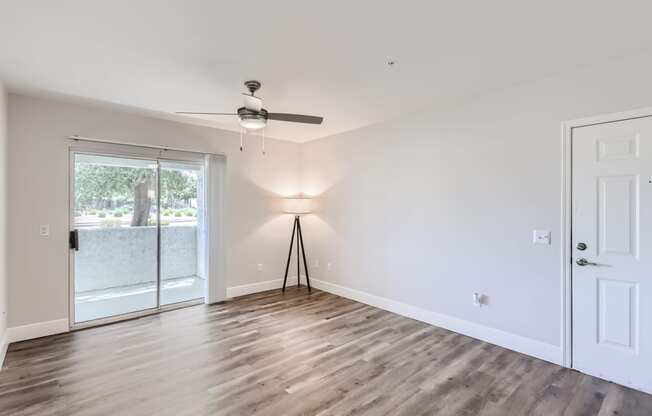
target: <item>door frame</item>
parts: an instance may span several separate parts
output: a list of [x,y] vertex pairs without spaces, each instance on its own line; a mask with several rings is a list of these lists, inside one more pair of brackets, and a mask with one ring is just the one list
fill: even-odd
[[562,122],[562,183],[561,242],[562,307],[561,314],[562,323],[561,336],[562,360],[561,365],[568,368],[573,368],[573,359],[572,342],[573,338],[572,317],[572,276],[573,268],[572,227],[573,223],[572,212],[573,191],[572,186],[572,168],[573,156],[572,151],[573,129],[588,126],[643,118],[652,117],[652,106],[638,109],[621,112],[604,114],[566,121]]
[[[161,161],[185,163],[198,165],[202,163],[197,160],[191,159],[186,160],[178,157],[164,157],[162,150],[155,147],[107,142],[98,142],[102,145],[132,147],[147,151],[159,151],[159,156],[148,156],[137,151],[131,152],[125,149],[98,149],[92,144],[99,143],[94,141],[87,146],[78,144],[68,146],[68,172],[69,176],[68,185],[68,231],[74,230],[74,208],[75,204],[74,195],[75,185],[74,180],[75,154],[87,154],[153,161],[157,164],[156,192],[158,209],[157,230],[157,284],[156,303],[155,307],[79,323],[75,323],[75,263],[73,250],[68,249],[68,315],[69,327],[71,331],[109,324],[159,313],[165,311],[172,310],[205,303],[208,298],[208,287],[205,287],[204,297],[165,305],[160,305],[160,223],[160,177]],[[203,191],[206,196],[208,182],[205,177]],[[210,247],[211,242],[207,241],[207,253],[211,252]],[[208,198],[204,197],[204,203],[208,205]],[[174,152],[198,153],[199,152],[179,151]],[[204,214],[207,215],[208,209],[204,209]],[[206,225],[209,218],[205,218]]]

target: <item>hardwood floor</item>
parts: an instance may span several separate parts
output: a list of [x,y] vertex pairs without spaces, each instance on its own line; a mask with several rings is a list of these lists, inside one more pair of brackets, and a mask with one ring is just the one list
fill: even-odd
[[10,415],[390,415],[652,415],[651,396],[436,327],[316,290],[312,294],[292,288],[284,295],[276,291],[247,296],[219,305],[193,307],[107,326],[12,344],[0,375],[0,415]]

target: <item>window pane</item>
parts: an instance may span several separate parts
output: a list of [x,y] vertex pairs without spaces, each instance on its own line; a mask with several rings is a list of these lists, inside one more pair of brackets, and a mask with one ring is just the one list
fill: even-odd
[[157,161],[82,154],[75,154],[74,179],[74,228],[78,231],[79,249],[74,255],[75,297],[75,322],[82,322],[157,307],[157,238],[156,215]]
[[161,166],[161,304],[163,305],[203,298],[205,289],[204,224],[203,166],[194,164],[163,161]]

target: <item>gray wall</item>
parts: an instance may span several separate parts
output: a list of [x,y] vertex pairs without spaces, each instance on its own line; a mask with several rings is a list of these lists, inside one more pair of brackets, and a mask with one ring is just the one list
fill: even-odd
[[[139,284],[156,281],[157,271],[157,228],[152,226],[145,227],[95,228],[83,228],[78,230],[80,250],[75,253],[75,290],[78,292]],[[194,276],[198,274],[197,226],[167,226],[161,228],[161,278],[166,279]]]
[[[652,106],[652,57],[644,56],[593,66],[516,87],[445,108],[430,108],[392,121],[310,142],[302,146],[302,190],[320,197],[320,211],[303,219],[306,241],[312,260],[319,260],[322,266],[312,272],[324,280],[438,313],[560,347],[562,296],[560,229],[561,225],[562,159],[561,122],[575,118]],[[552,246],[532,245],[533,229],[552,230]],[[472,305],[473,292],[486,293],[490,303],[481,309]],[[332,271],[326,270],[326,262],[332,262]]]
[[[226,286],[233,286],[280,278],[284,270],[288,234],[292,224],[292,216],[279,214],[276,205],[276,196],[298,193],[299,144],[271,139],[267,142],[267,156],[262,156],[258,150],[258,137],[249,138],[247,152],[239,152],[239,134],[206,127],[194,126],[132,113],[133,109],[119,109],[91,103],[85,104],[10,94],[8,103],[9,151],[8,191],[9,195],[9,239],[12,243],[9,249],[9,327],[68,318],[68,259],[67,236],[69,223],[68,210],[68,136],[75,134],[89,137],[114,139],[129,142],[225,154],[227,167],[225,209]],[[51,224],[50,237],[39,237],[39,224]],[[257,263],[263,263],[263,272],[257,272]]]
[[[278,215],[274,197],[302,192],[319,196],[319,211],[302,219],[309,261],[320,260],[321,267],[312,271],[314,276],[334,283],[559,347],[561,328],[561,121],[652,105],[652,58],[646,56],[615,61],[528,83],[444,108],[429,108],[395,120],[300,145],[270,140],[267,157],[261,157],[251,139],[247,152],[239,153],[237,134],[135,115],[100,107],[15,95],[9,95],[8,229],[9,237],[9,325],[17,326],[67,317],[68,154],[65,137],[72,134],[225,153],[227,157],[227,287],[279,278],[283,270],[292,215]],[[552,246],[531,245],[532,229],[552,230]],[[473,291],[488,295],[488,306],[476,309],[470,300]],[[51,224],[51,237],[39,237],[38,224]],[[264,263],[264,272],[256,272],[256,263]]]
[[7,326],[8,304],[8,285],[7,262],[6,252],[7,244],[6,218],[7,210],[6,185],[7,145],[7,94],[2,80],[0,80],[0,349],[2,349],[2,341],[4,337]]

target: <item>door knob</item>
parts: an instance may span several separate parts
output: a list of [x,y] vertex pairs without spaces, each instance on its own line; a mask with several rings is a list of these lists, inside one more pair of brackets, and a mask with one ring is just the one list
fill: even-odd
[[576,260],[576,264],[579,266],[586,266],[590,265],[592,266],[596,266],[598,265],[597,263],[589,262],[587,259],[583,258],[579,258]]

